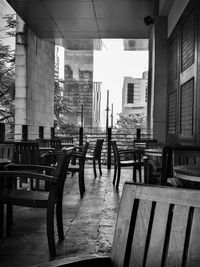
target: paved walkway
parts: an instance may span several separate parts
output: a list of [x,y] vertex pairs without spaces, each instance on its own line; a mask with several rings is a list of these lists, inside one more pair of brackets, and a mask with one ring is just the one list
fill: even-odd
[[[121,180],[118,192],[117,193],[112,184],[113,170],[103,169],[103,175],[94,179],[93,171],[90,166],[86,166],[85,173],[86,193],[82,200],[80,199],[78,187],[78,177],[76,173],[73,177],[68,175],[65,186],[63,212],[65,236],[65,241],[57,245],[58,254],[57,258],[69,257],[79,255],[90,255],[95,254],[108,255],[111,253],[111,249],[116,219],[122,188],[124,181],[132,181],[132,170],[127,168],[122,170]],[[12,233],[11,237],[0,239],[0,266],[5,267],[25,267],[45,263],[49,261],[49,257],[46,233],[46,226],[45,211],[31,208],[14,207],[14,219]]]

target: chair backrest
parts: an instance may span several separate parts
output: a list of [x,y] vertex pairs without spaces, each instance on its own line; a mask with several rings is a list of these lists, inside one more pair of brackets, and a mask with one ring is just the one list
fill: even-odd
[[86,141],[84,145],[83,144],[82,153],[82,161],[84,164],[86,156],[86,155],[89,145],[89,141]]
[[117,142],[114,140],[112,140],[111,143],[112,149],[113,147],[114,160],[115,164],[119,164],[120,163],[120,159],[118,151]]
[[93,154],[94,159],[99,159],[101,155],[102,147],[103,147],[104,139],[97,139],[95,147]]
[[62,137],[61,140],[62,143],[73,143],[74,141],[73,137]]
[[54,149],[57,151],[61,150],[62,146],[61,148],[61,139],[50,139],[50,147],[56,148]]
[[14,152],[14,144],[0,144],[0,158],[6,158],[10,160],[12,162],[13,162]]
[[62,152],[59,157],[58,163],[54,172],[54,176],[57,177],[58,177],[57,186],[57,194],[61,196],[63,191],[64,183],[66,178],[68,167],[71,157],[72,153],[74,149],[75,148],[72,147],[68,148],[63,148]]
[[141,185],[125,183],[123,190],[115,231],[112,249],[112,253],[111,258],[114,266],[168,266],[200,266],[200,245],[199,241],[200,235],[200,197],[199,190],[193,190],[177,188]]
[[22,141],[20,142],[14,142],[14,157],[13,161],[14,163],[23,164],[38,164],[39,162],[39,146],[38,142],[30,142]]

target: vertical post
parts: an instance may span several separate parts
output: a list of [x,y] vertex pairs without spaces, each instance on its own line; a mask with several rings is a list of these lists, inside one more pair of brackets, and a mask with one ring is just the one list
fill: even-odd
[[109,119],[109,90],[107,90],[107,101],[106,114],[106,131],[108,131]]
[[108,127],[107,132],[107,169],[111,169],[111,143],[112,135],[112,131],[111,127]]
[[141,138],[141,129],[139,128],[137,128],[136,138],[139,139]]
[[83,112],[83,105],[81,105],[81,127],[83,127],[83,117],[84,119]]
[[83,127],[80,127],[79,130],[79,146],[83,146]]
[[44,127],[43,126],[39,126],[39,139],[44,139]]
[[0,123],[0,141],[1,143],[5,141],[5,124],[4,123]]
[[22,125],[22,139],[23,141],[27,141],[28,139],[28,125]]
[[113,104],[112,102],[111,109],[111,128],[113,128]]
[[51,139],[54,139],[55,137],[55,128],[53,127],[51,127]]

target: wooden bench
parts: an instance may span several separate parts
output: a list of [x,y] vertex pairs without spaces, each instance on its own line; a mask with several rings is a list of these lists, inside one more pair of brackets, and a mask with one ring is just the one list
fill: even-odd
[[161,266],[191,266],[195,267],[200,265],[200,194],[198,190],[194,190],[178,188],[144,185],[125,183],[123,189],[120,207],[117,220],[114,237],[111,256],[99,257],[95,256],[88,258],[70,258],[53,261],[47,265],[38,265],[41,266],[112,266],[118,267],[127,266],[148,266],[152,267]]

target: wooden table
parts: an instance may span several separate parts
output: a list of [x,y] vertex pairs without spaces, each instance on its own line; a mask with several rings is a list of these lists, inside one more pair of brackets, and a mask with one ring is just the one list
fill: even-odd
[[151,156],[158,157],[162,157],[162,148],[147,148],[149,149],[145,149],[144,152],[145,156]]
[[174,167],[175,175],[176,178],[188,181],[199,182],[200,182],[200,165],[182,165]]

